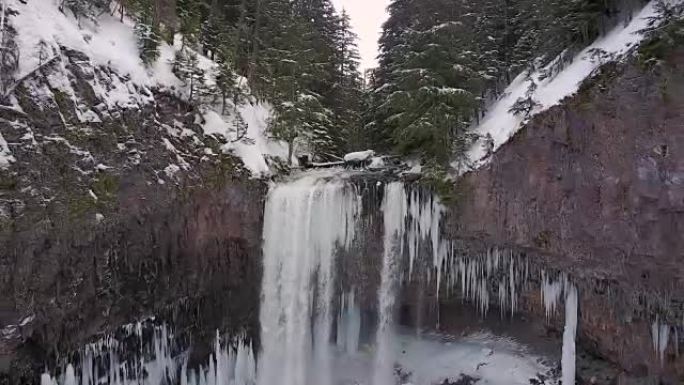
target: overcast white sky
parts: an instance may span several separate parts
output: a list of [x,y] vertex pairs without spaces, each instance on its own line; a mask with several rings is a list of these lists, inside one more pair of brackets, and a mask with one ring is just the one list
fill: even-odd
[[341,12],[342,8],[346,9],[347,13],[351,16],[351,21],[355,31],[359,36],[359,48],[361,56],[361,64],[362,70],[368,69],[376,66],[376,58],[378,49],[377,42],[381,32],[381,27],[387,17],[386,8],[389,4],[391,0],[332,0],[337,9]]

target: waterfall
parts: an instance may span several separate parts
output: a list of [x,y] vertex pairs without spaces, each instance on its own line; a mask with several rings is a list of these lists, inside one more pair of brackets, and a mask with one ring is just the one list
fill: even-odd
[[378,292],[378,323],[376,335],[376,352],[373,385],[388,385],[393,384],[393,367],[395,350],[393,346],[394,336],[393,329],[396,294],[400,271],[400,259],[404,246],[403,242],[407,212],[406,204],[407,198],[403,183],[391,183],[386,186],[385,195],[382,208],[384,225],[383,260],[380,288]]
[[360,310],[357,306],[355,299],[355,294],[352,290],[350,293],[342,295],[340,301],[340,310],[337,321],[337,345],[338,349],[350,355],[358,352],[361,327],[361,317]]
[[333,316],[332,308],[335,253],[338,247],[348,247],[352,242],[361,204],[361,198],[352,186],[339,179],[327,181],[315,176],[308,176],[290,183],[274,186],[269,193],[265,211],[263,256],[264,264],[260,317],[262,349],[258,370],[258,384],[263,385],[279,384],[284,385],[327,385],[331,383],[331,336]]
[[[441,289],[447,296],[460,289],[461,298],[474,304],[482,315],[486,314],[491,302],[498,301],[502,314],[514,313],[529,276],[528,259],[495,249],[473,256],[457,255],[453,242],[443,236],[442,217],[446,210],[438,198],[416,187],[397,182],[373,184],[383,198],[364,207],[359,189],[346,174],[316,173],[285,183],[271,185],[265,205],[263,236],[263,268],[260,303],[261,346],[257,360],[250,342],[243,339],[221,339],[218,333],[207,363],[197,368],[188,367],[188,352],[174,350],[172,330],[164,325],[155,327],[152,339],[144,342],[140,323],[126,326],[126,337],[138,337],[140,350],[129,355],[124,345],[112,338],[87,346],[82,353],[80,366],[61,366],[60,374],[54,378],[48,373],[42,376],[41,385],[92,385],[96,383],[159,385],[166,383],[189,385],[332,385],[347,383],[370,385],[394,385],[398,379],[395,364],[402,382],[409,383],[408,376],[415,372],[417,383],[439,383],[470,368],[475,359],[477,375],[490,376],[493,384],[526,383],[537,366],[525,366],[516,382],[498,381],[498,372],[480,373],[480,363],[498,359],[490,354],[468,360],[454,359],[439,363],[425,357],[426,347],[456,358],[466,351],[468,358],[483,350],[468,345],[452,346],[421,336],[408,338],[395,326],[399,291],[404,280],[420,279],[439,298]],[[577,322],[577,292],[564,275],[556,283],[542,272],[542,295],[547,314],[551,315],[565,292],[566,324],[562,361],[563,379],[574,384],[575,337]],[[356,255],[349,261],[338,261],[338,255],[348,255],[354,242],[369,240],[367,236],[359,236],[366,225],[382,233],[382,261],[376,293],[360,292],[375,282],[354,283],[357,264],[366,267],[364,259],[374,256]],[[367,312],[376,303],[375,346],[359,346],[360,340],[370,337]],[[376,229],[373,215],[379,208],[382,213],[382,229]],[[511,368],[523,362],[504,354]]]
[[563,342],[561,362],[562,384],[567,385],[575,385],[576,363],[576,348],[575,343],[578,315],[578,306],[577,289],[571,284],[567,291],[565,303],[565,326],[563,336]]

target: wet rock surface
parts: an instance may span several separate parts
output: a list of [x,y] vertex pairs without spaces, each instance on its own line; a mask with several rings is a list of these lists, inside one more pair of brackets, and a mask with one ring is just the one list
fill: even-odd
[[32,383],[46,365],[125,324],[152,316],[171,325],[179,335],[193,334],[195,361],[204,361],[218,330],[229,335],[244,334],[257,343],[261,240],[265,184],[252,180],[237,159],[220,151],[221,140],[204,134],[197,120],[198,110],[174,95],[173,91],[127,87],[130,98],[124,103],[99,98],[107,94],[93,92],[94,82],[107,89],[127,84],[127,79],[104,67],[93,67],[81,53],[64,49],[52,61],[21,82],[15,89],[16,106],[0,108],[0,127],[16,161],[0,173],[0,383]]
[[[535,257],[541,265],[571,273],[580,289],[580,344],[616,364],[637,381],[654,381],[669,384],[684,382],[684,361],[678,354],[684,345],[681,337],[684,294],[684,156],[684,64],[684,51],[679,50],[663,65],[645,69],[634,63],[608,66],[565,103],[533,118],[531,122],[495,154],[490,164],[465,176],[456,186],[460,199],[450,217],[450,235],[468,244],[510,246]],[[652,344],[653,322],[666,323],[672,331],[661,361]],[[544,316],[538,293],[526,293],[529,313]]]

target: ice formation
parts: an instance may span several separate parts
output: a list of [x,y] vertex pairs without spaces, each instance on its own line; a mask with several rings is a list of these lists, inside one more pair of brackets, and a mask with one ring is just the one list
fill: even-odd
[[[420,357],[421,352],[433,352],[441,357],[480,356],[472,349],[483,349],[481,340],[473,345],[462,341],[454,345],[404,338],[396,327],[397,300],[401,284],[420,275],[442,295],[459,295],[465,301],[472,302],[483,315],[497,302],[502,314],[514,314],[518,305],[518,297],[529,282],[530,272],[528,259],[494,248],[481,255],[466,256],[456,253],[455,244],[443,237],[442,220],[445,210],[437,198],[425,190],[398,182],[373,184],[380,192],[383,229],[383,254],[377,298],[377,323],[364,322],[353,281],[343,292],[338,281],[339,251],[351,248],[362,223],[362,192],[347,174],[332,170],[308,173],[288,182],[271,186],[265,207],[263,255],[264,263],[260,311],[261,349],[257,360],[250,344],[241,340],[223,340],[217,335],[214,351],[207,364],[197,368],[187,368],[186,354],[171,347],[172,333],[164,326],[155,327],[152,340],[144,345],[141,324],[128,326],[127,332],[141,339],[138,360],[121,360],[124,346],[111,337],[84,348],[81,362],[63,368],[59,376],[43,375],[43,385],[93,385],[97,382],[124,385],[135,383],[155,385],[167,382],[179,382],[184,385],[263,385],[275,383],[287,385],[327,385],[349,380],[370,385],[394,384],[396,364],[412,370],[417,381],[457,380],[460,373],[480,373],[481,362],[517,367],[514,381],[494,370],[482,369],[491,384],[525,384],[538,368],[527,358],[513,358],[514,354],[496,354],[449,364],[445,360],[438,368]],[[544,274],[542,292],[548,313],[553,310],[563,291],[567,293],[566,307],[573,305],[566,278],[554,282]]]
[[541,295],[544,306],[547,320],[555,312],[558,303],[561,298],[563,291],[569,286],[567,276],[561,275],[558,280],[553,280],[542,269],[541,278]]
[[562,384],[567,385],[575,385],[576,359],[576,350],[575,341],[577,329],[578,317],[578,306],[577,289],[571,284],[566,292],[565,305],[565,324],[563,336],[562,354],[561,361],[561,376]]
[[186,356],[183,352],[174,354],[173,343],[173,334],[166,325],[153,326],[151,341],[145,341],[143,337],[143,323],[137,323],[123,327],[126,337],[134,337],[138,339],[138,352],[131,352],[129,346],[113,337],[109,336],[85,346],[80,353],[80,362],[68,363],[60,376],[53,376],[47,372],[41,375],[41,385],[95,385],[99,384],[122,385],[157,385],[179,382],[184,385],[253,385],[256,377],[256,366],[252,346],[241,339],[229,340],[222,344],[218,331],[215,343],[215,349],[206,366],[202,366],[197,370],[187,370]]
[[[665,353],[669,342],[670,332],[670,326],[664,323],[661,323],[659,317],[656,317],[656,320],[652,323],[651,330],[652,340],[654,352],[656,353],[662,365],[663,361],[664,363]],[[679,340],[675,339],[677,345]]]
[[358,352],[360,339],[361,327],[361,317],[360,310],[356,304],[354,290],[347,294],[343,294],[340,299],[340,310],[338,314],[336,340],[338,349],[347,354],[352,355]]

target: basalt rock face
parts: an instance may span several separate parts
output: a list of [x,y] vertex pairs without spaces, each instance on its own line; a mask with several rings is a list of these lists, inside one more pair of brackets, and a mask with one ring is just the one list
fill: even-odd
[[[54,368],[57,360],[121,326],[150,316],[170,326],[178,335],[192,335],[193,347],[190,361],[204,362],[218,331],[231,335],[243,335],[257,343],[261,242],[265,185],[250,178],[237,159],[221,151],[221,139],[203,134],[195,107],[175,96],[171,90],[140,89],[107,67],[94,67],[82,53],[63,49],[56,58],[17,85],[14,95],[16,106],[0,108],[0,128],[16,160],[7,169],[0,169],[0,357],[0,383],[31,383],[46,366]],[[108,89],[114,91],[123,84],[130,93],[128,102],[113,104],[101,98]]]
[[[680,50],[661,65],[645,70],[635,62],[606,67],[563,104],[537,116],[493,156],[489,165],[464,177],[457,186],[460,200],[450,216],[450,234],[466,242],[513,247],[538,256],[537,261],[549,267],[570,273],[578,283],[580,290],[580,341],[596,353],[616,363],[631,376],[658,378],[665,383],[682,383],[684,379],[684,359],[677,354],[683,349],[684,257],[684,136],[684,51]],[[662,360],[655,354],[652,339],[655,321],[669,325],[668,344]],[[527,302],[539,304],[538,293],[531,292]],[[543,311],[537,306],[537,314],[543,317]]]

